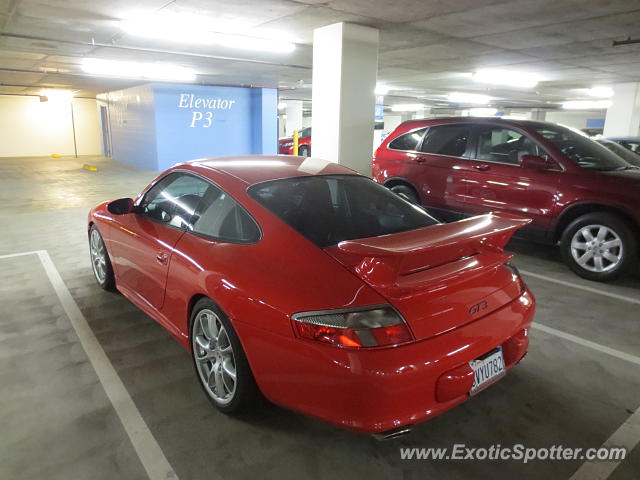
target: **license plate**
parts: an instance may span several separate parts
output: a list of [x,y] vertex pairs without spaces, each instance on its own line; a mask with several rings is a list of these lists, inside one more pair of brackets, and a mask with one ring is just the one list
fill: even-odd
[[472,395],[479,392],[499,379],[506,373],[502,350],[502,346],[479,358],[468,363],[474,372],[474,381],[470,393]]

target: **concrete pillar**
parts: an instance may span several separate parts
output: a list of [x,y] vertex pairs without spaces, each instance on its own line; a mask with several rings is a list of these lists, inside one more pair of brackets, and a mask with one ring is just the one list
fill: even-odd
[[301,130],[303,127],[303,102],[299,100],[286,100],[286,107],[285,111],[287,116],[286,123],[286,136],[292,136],[295,130]]
[[312,118],[313,156],[342,164],[363,174],[371,176],[372,144],[374,125],[375,95],[379,34],[378,29],[346,23],[338,23],[314,29],[313,54]]
[[614,95],[612,99],[612,105],[607,109],[603,134],[605,137],[628,136],[639,136],[640,132],[640,83],[626,83],[622,84],[613,85]]
[[531,113],[530,114],[530,118],[531,120],[540,121],[545,121],[546,117],[546,110],[542,109],[532,109]]

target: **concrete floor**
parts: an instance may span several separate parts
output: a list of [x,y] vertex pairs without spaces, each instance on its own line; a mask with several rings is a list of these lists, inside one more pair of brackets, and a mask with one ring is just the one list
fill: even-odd
[[[501,381],[462,406],[416,427],[411,435],[383,443],[269,405],[243,418],[226,417],[212,408],[197,383],[190,359],[162,328],[118,294],[105,293],[95,284],[88,259],[85,222],[88,208],[101,200],[133,195],[155,175],[103,159],[0,158],[0,255],[46,249],[65,283],[179,479],[330,478],[489,478],[568,479],[582,462],[538,462],[529,463],[485,461],[401,461],[399,447],[449,447],[460,442],[475,447],[502,445],[600,447],[640,405],[640,378],[637,365],[538,330],[532,331],[530,352],[524,361]],[[0,473],[1,479],[143,479],[148,477],[36,256],[0,259]],[[640,322],[637,305],[532,277],[526,277],[539,302],[537,322],[636,356],[640,356]],[[595,286],[574,276],[558,260],[555,250],[516,242],[517,265],[527,271],[581,285]],[[640,477],[640,447],[636,447],[609,478],[635,480]],[[635,276],[595,288],[640,300],[640,281]],[[98,173],[81,169],[83,162],[98,165]]]

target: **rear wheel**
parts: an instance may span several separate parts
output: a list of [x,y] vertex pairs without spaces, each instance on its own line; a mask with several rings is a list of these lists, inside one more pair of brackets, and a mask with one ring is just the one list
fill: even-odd
[[414,189],[406,185],[401,184],[390,187],[390,190],[411,203],[418,205],[420,204],[418,196]]
[[194,305],[191,317],[191,329],[190,333],[193,361],[199,381],[205,393],[213,405],[224,413],[240,413],[253,404],[258,397],[258,390],[242,347],[236,333],[227,317],[217,306],[214,302],[207,298],[203,298]]
[[560,242],[564,261],[575,273],[584,278],[596,281],[609,281],[618,277],[634,264],[637,254],[637,242],[632,230],[621,218],[614,214],[598,212],[581,216],[572,222],[564,231]]
[[300,146],[298,150],[298,155],[306,157],[309,157],[310,155],[310,151],[309,147],[305,146]]

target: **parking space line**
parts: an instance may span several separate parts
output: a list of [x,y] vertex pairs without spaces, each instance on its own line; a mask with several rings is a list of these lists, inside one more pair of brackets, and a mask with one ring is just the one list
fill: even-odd
[[[640,407],[608,438],[608,439],[601,447],[626,447],[628,456],[640,442]],[[585,462],[580,467],[568,480],[606,480],[611,474],[622,462],[622,460],[611,461]]]
[[525,270],[519,269],[522,274],[561,285],[593,293],[623,301],[640,305],[640,299],[614,293],[603,291],[596,288],[577,284],[557,279]]
[[564,339],[618,358],[635,364],[640,365],[640,357],[635,356],[585,339],[541,324],[537,322],[533,322],[532,328],[539,330]]
[[103,349],[89,326],[87,321],[69,291],[46,250],[33,251],[0,256],[0,259],[36,254],[39,258],[48,278],[88,357],[129,438],[150,480],[178,480],[177,476],[143,418]]

